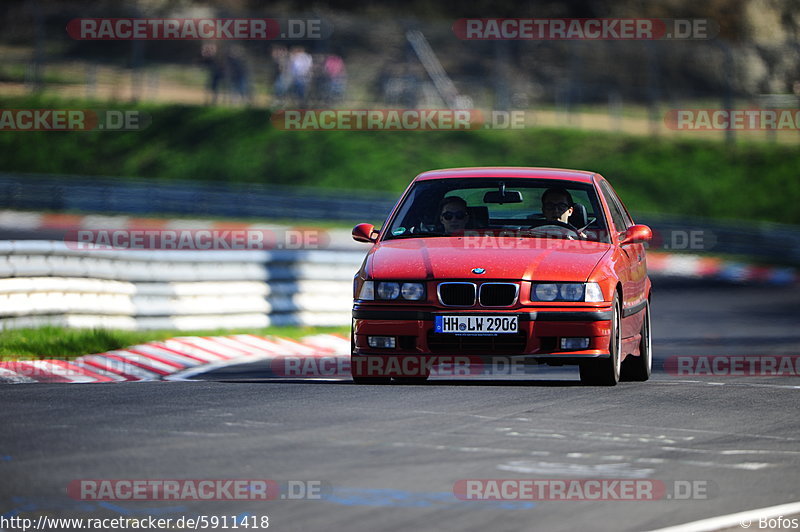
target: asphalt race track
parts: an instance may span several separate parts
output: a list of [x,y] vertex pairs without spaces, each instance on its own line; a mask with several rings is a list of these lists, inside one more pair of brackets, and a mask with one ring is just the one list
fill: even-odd
[[[652,301],[656,372],[648,383],[622,383],[614,388],[579,387],[576,370],[560,369],[501,381],[437,379],[425,385],[356,386],[347,380],[268,380],[259,364],[229,368],[191,382],[124,383],[83,385],[25,384],[0,386],[0,511],[2,516],[124,517],[268,516],[271,530],[647,530],[800,500],[800,381],[795,377],[670,375],[662,369],[663,360],[676,355],[797,355],[800,348],[797,310],[800,287],[742,286],[656,282]],[[221,501],[80,501],[65,494],[69,482],[80,479],[256,479],[321,481],[296,488],[319,488],[321,500]],[[454,484],[461,479],[650,479],[667,489],[659,500],[585,501],[461,501],[453,495]]]

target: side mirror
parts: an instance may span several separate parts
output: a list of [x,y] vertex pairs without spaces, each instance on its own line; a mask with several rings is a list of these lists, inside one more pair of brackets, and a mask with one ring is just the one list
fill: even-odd
[[626,230],[620,241],[620,245],[625,245],[648,242],[652,239],[652,230],[646,225],[638,224],[630,227]]
[[353,239],[359,242],[371,243],[376,241],[379,231],[375,230],[373,225],[368,223],[362,223],[355,226],[352,231],[352,235]]

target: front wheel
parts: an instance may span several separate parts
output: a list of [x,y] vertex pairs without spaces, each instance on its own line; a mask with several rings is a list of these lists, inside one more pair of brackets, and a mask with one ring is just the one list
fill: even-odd
[[611,323],[611,332],[609,342],[609,358],[586,360],[579,365],[581,382],[585,385],[614,386],[619,382],[621,371],[621,310],[618,298],[615,296],[613,303],[613,311]]
[[650,308],[649,301],[646,301],[644,318],[642,326],[639,347],[640,354],[638,357],[630,356],[625,359],[622,369],[621,379],[625,381],[647,381],[651,375],[652,367],[652,349]]

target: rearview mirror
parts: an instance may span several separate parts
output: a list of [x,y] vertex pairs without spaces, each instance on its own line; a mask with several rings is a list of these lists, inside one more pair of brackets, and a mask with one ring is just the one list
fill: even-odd
[[366,223],[362,223],[355,226],[352,231],[352,235],[353,239],[359,242],[363,242],[368,243],[376,241],[379,231],[374,229],[373,224]]
[[620,241],[620,245],[626,245],[647,242],[652,239],[652,230],[646,225],[638,224],[630,227],[626,230]]
[[521,203],[523,200],[521,192],[513,190],[503,190],[503,192],[497,191],[490,191],[485,193],[483,200],[484,203],[492,204]]

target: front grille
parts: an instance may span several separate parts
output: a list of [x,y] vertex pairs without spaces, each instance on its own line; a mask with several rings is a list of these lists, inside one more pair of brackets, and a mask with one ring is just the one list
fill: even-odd
[[526,337],[523,333],[509,334],[500,334],[496,336],[461,336],[446,334],[437,334],[432,331],[427,334],[428,348],[432,353],[443,354],[462,354],[466,355],[477,354],[523,354],[526,347]]
[[439,298],[442,305],[449,306],[474,306],[476,299],[476,286],[472,283],[454,283],[440,283],[438,288]]
[[511,283],[485,283],[480,286],[479,300],[481,305],[485,307],[504,307],[513,305],[517,299],[518,285]]

